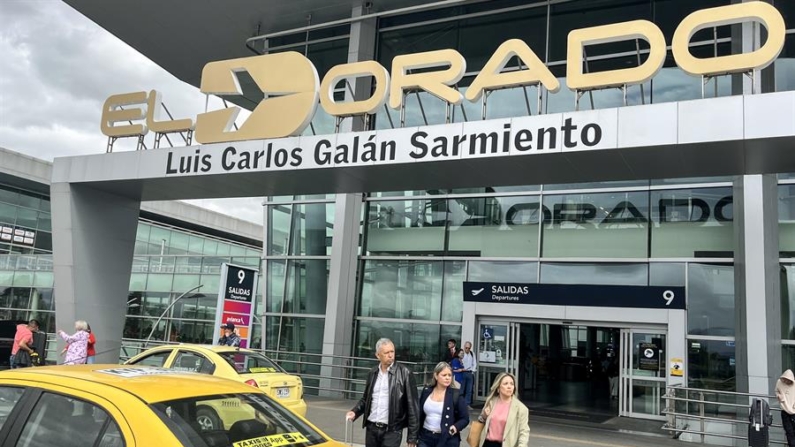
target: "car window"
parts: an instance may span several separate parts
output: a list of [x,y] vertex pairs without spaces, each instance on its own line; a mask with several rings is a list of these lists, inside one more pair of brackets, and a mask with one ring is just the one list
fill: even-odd
[[102,441],[99,445],[103,447],[120,447],[124,445],[117,425],[102,408],[90,403],[79,399],[46,392],[41,395],[24,426],[16,447],[50,447],[54,445],[61,447],[83,447],[89,445],[96,445],[98,439]]
[[290,411],[281,406],[265,395],[257,393],[246,393],[195,397],[150,404],[152,409],[185,447],[216,446],[255,446],[304,447],[328,442],[322,435]]
[[163,367],[167,359],[170,355],[172,351],[161,351],[141,358],[134,362],[129,363],[132,364],[150,366]]
[[171,367],[171,369],[180,371],[195,372],[206,374],[212,374],[215,369],[215,365],[207,358],[202,354],[186,351],[179,351],[176,358]]
[[24,388],[14,387],[0,387],[0,428],[1,430],[11,412],[14,408],[24,392]]
[[219,352],[218,354],[234,367],[237,372],[241,374],[252,373],[273,373],[277,372],[282,373],[286,371],[267,357],[257,352],[247,352],[232,351],[228,352]]

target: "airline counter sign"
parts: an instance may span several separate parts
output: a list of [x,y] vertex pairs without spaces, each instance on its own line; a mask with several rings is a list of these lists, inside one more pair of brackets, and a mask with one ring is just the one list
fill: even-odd
[[681,310],[686,309],[685,287],[603,285],[514,283],[464,282],[464,302],[573,306],[668,309]]
[[[232,107],[199,114],[195,119],[157,120],[160,98],[156,91],[126,93],[109,97],[102,108],[101,131],[110,138],[144,135],[150,130],[161,133],[195,130],[195,141],[205,144],[281,138],[300,135],[312,120],[319,103],[328,115],[342,117],[374,113],[386,104],[393,109],[403,108],[406,91],[422,90],[450,104],[459,105],[465,100],[475,102],[487,91],[509,87],[540,85],[552,93],[559,91],[560,83],[532,49],[523,40],[511,39],[499,46],[464,95],[454,87],[466,73],[466,61],[457,50],[448,49],[395,56],[390,72],[374,60],[333,66],[320,83],[316,68],[306,57],[296,52],[277,53],[208,63],[203,69],[200,87],[202,93],[216,95],[242,95],[236,73],[247,71],[265,96],[238,130],[232,129],[240,108]],[[670,43],[674,60],[683,71],[694,76],[708,76],[747,72],[767,67],[778,57],[784,45],[786,29],[782,14],[773,6],[760,0],[700,10],[688,15],[678,26]],[[666,43],[663,33],[654,23],[644,20],[626,22],[574,30],[568,35],[566,84],[569,89],[579,91],[645,83],[656,75],[663,66],[666,55]],[[757,49],[747,53],[705,58],[695,58],[689,50],[690,39],[701,29],[751,22],[765,26],[767,41]],[[583,72],[583,55],[587,46],[636,39],[646,40],[650,48],[646,61],[636,67],[591,73]],[[309,158],[306,147],[269,147],[252,156],[251,162],[269,163],[277,167],[305,167],[304,161]],[[375,133],[364,133],[345,156],[364,163],[396,157],[391,143],[372,145]],[[338,81],[363,77],[374,78],[374,88],[369,98],[350,102],[336,102],[333,97],[333,91]],[[579,142],[587,146],[598,144],[599,137],[595,126],[586,129],[588,123],[580,123]],[[312,147],[314,163],[320,166],[331,166],[332,154],[323,151],[330,145],[323,143]],[[212,166],[210,154],[198,153],[190,168],[194,172],[208,172]],[[416,154],[431,150],[435,143],[416,133],[410,136]],[[530,136],[514,128],[512,146],[518,148],[529,143]],[[503,69],[515,55],[528,69],[503,73]],[[169,165],[170,174],[180,173],[179,163]],[[468,142],[460,142],[459,150],[463,150]],[[411,73],[418,68],[426,69],[421,73]]]

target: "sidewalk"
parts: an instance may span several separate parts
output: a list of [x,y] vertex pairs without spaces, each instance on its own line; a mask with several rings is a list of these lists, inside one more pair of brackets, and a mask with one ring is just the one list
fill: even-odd
[[[682,447],[685,443],[671,439],[661,428],[663,421],[648,421],[616,417],[600,424],[578,421],[537,417],[530,416],[531,433],[529,445],[533,447],[664,447],[673,446]],[[345,435],[345,413],[354,406],[354,401],[310,396],[305,396],[308,406],[307,418],[332,438],[343,442]],[[364,433],[360,419],[354,422],[353,437],[353,444],[359,446],[364,444]],[[466,430],[462,434],[462,446],[465,447]],[[477,413],[472,413],[470,418],[475,419]]]

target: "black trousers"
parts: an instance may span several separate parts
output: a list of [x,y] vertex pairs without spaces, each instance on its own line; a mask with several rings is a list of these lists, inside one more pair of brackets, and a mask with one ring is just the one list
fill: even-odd
[[400,447],[402,440],[402,434],[403,430],[395,431],[389,431],[386,427],[380,428],[370,423],[368,423],[366,427],[365,446],[368,447]]
[[782,410],[781,413],[782,424],[786,434],[787,442],[788,447],[795,447],[795,421],[793,421],[793,416]]
[[492,441],[488,440],[484,440],[482,447],[502,447],[502,442]]

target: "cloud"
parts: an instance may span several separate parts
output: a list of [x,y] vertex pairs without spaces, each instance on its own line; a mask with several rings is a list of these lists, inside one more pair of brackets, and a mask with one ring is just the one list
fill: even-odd
[[[155,89],[161,92],[163,102],[175,118],[192,118],[205,111],[205,97],[198,89],[179,80],[129,46],[59,0],[2,0],[0,4],[0,16],[4,19],[0,34],[0,60],[4,61],[0,74],[0,146],[31,156],[50,161],[57,157],[104,153],[108,140],[100,131],[100,118],[104,101],[113,94]],[[191,201],[197,205],[259,224],[263,223],[261,198]],[[135,150],[136,140],[131,138],[117,140],[113,151]],[[219,99],[212,97],[209,105],[210,109],[223,107]],[[242,110],[238,119],[240,125],[250,113]],[[147,135],[146,144],[152,148],[153,135]],[[171,140],[177,145],[179,137],[171,136]]]

